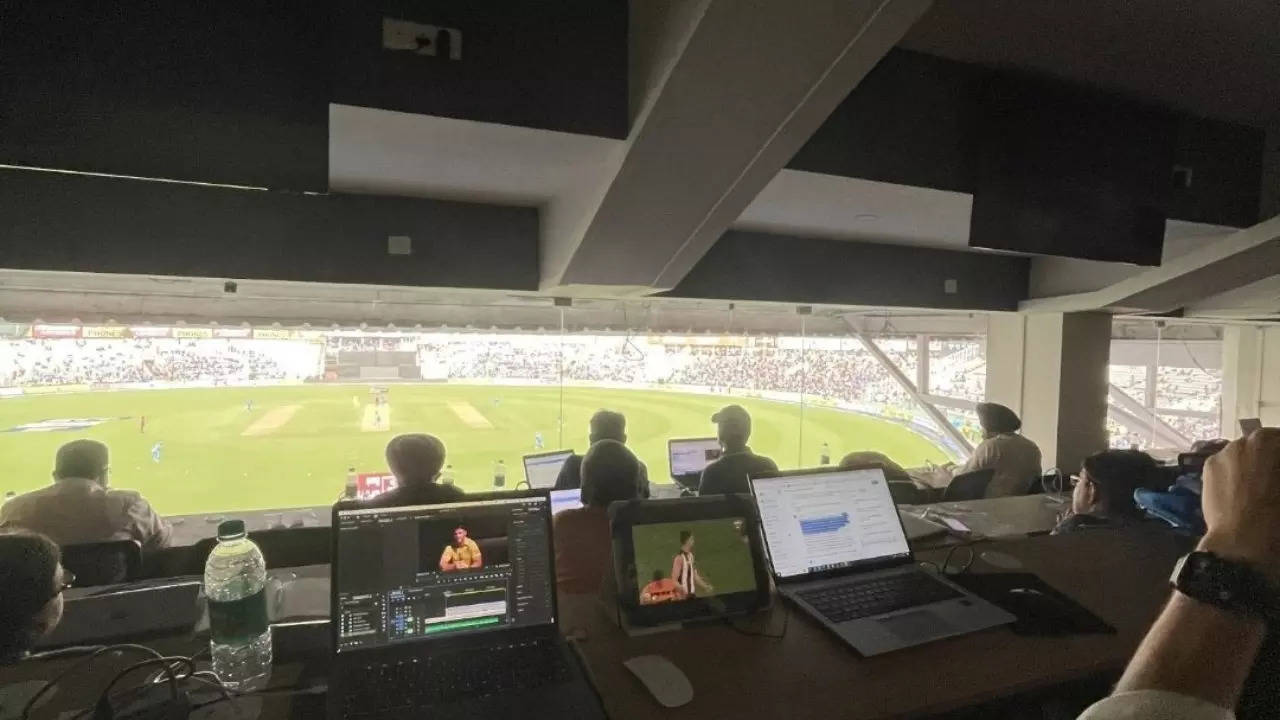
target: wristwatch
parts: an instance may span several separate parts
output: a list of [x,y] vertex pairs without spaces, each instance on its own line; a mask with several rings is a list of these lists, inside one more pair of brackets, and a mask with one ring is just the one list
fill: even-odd
[[1250,565],[1221,557],[1211,552],[1195,551],[1181,558],[1176,565],[1170,581],[1171,585],[1184,595],[1235,614],[1258,618],[1265,621],[1280,620],[1280,594],[1262,573]]

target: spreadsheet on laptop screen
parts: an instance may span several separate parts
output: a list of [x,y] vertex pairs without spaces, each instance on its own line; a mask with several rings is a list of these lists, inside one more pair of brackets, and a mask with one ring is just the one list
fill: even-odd
[[909,546],[883,472],[878,469],[836,470],[825,473],[803,473],[751,480],[774,572],[780,577],[797,577],[816,572],[847,567],[859,562],[908,555]]

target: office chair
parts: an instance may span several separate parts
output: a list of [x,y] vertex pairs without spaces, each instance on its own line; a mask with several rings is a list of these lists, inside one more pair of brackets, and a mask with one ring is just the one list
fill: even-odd
[[894,481],[889,481],[888,486],[895,505],[906,504],[910,505],[927,503],[928,499],[925,493],[918,488],[913,483]]
[[105,542],[66,545],[61,548],[63,566],[75,575],[77,586],[107,585],[131,581],[139,578],[142,564],[141,546],[133,539]]
[[957,501],[981,499],[985,497],[987,489],[995,474],[995,469],[985,469],[955,476],[944,491],[943,496],[943,501]]

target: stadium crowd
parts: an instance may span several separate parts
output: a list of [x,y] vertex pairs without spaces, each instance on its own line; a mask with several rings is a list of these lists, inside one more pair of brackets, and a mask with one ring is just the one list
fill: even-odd
[[131,383],[160,381],[230,383],[244,381],[301,379],[318,375],[320,366],[319,344],[282,340],[226,339],[181,340],[177,339],[25,339],[13,341],[0,341],[0,386]]

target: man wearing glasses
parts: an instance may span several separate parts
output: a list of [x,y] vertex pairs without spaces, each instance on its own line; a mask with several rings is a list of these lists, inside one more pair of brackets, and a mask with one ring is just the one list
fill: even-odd
[[1073,489],[1071,510],[1053,530],[1053,534],[1062,534],[1094,527],[1117,527],[1142,519],[1142,513],[1134,502],[1134,489],[1141,487],[1151,487],[1157,478],[1159,469],[1155,460],[1145,453],[1134,450],[1108,450],[1090,456],[1085,460],[1080,474],[1071,477]]
[[52,485],[13,498],[0,507],[0,527],[25,529],[44,534],[61,546],[132,539],[146,552],[169,546],[172,531],[171,526],[156,514],[150,504],[136,491],[108,488],[109,458],[107,446],[94,440],[82,439],[63,444],[57,451]]
[[24,531],[0,532],[0,664],[8,664],[22,659],[33,646],[57,626],[63,614],[63,593],[74,581],[74,576],[60,565],[60,550],[48,537]]

